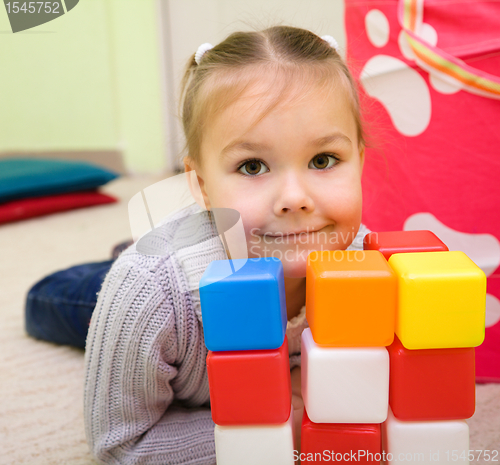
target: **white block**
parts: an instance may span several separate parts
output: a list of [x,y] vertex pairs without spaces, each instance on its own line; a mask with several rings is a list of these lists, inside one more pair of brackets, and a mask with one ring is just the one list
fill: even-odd
[[445,464],[452,464],[468,465],[469,437],[469,429],[466,420],[438,421],[401,421],[396,419],[389,408],[388,417],[382,426],[383,448],[389,464],[417,464],[421,465],[430,463],[434,465]]
[[386,347],[352,348],[343,348],[318,346],[314,341],[310,329],[306,328],[302,334],[301,352],[302,396],[310,420],[316,423],[382,423],[387,419],[389,384],[389,356]]
[[244,426],[215,426],[215,441],[217,465],[294,465],[294,439],[293,406],[288,421],[280,425]]

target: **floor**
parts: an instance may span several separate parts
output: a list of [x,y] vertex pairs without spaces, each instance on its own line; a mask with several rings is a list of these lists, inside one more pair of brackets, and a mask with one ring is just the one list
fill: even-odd
[[136,193],[160,179],[150,177],[120,178],[104,187],[103,191],[119,198],[120,203],[71,211],[0,226],[0,392],[0,465],[94,465],[85,438],[83,420],[83,350],[33,339],[26,334],[24,328],[24,303],[28,289],[36,282],[50,273],[82,263],[109,259],[113,245],[131,237],[127,208],[128,200]]

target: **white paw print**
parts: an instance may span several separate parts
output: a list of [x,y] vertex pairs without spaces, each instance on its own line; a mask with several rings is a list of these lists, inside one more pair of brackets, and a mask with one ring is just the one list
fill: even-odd
[[[425,131],[429,124],[431,117],[431,101],[429,89],[426,82],[418,72],[399,59],[392,56],[380,54],[372,57],[366,63],[360,75],[360,80],[367,94],[376,99],[385,107],[396,129],[405,136],[416,136]],[[365,17],[365,28],[369,39],[373,46],[381,49],[388,43],[390,27],[387,17],[380,10],[374,9],[369,11]],[[459,82],[445,81],[432,74],[429,78],[430,83],[436,91],[445,94],[451,94],[459,91],[461,87]],[[438,38],[436,30],[430,24],[422,23],[416,34],[432,45],[436,46]],[[398,37],[399,50],[406,59],[414,61],[415,57],[406,37],[405,32],[401,30]]]

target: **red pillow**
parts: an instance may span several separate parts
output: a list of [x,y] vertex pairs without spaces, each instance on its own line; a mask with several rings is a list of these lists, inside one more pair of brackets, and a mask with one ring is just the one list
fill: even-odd
[[16,200],[0,204],[0,224],[16,221],[33,217],[41,216],[57,212],[97,205],[115,203],[118,199],[95,190],[77,192]]

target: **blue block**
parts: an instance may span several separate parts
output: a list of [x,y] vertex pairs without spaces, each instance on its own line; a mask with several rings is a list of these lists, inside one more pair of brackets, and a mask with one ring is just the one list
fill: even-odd
[[287,321],[283,265],[277,257],[263,257],[247,259],[221,260],[212,261],[206,269],[199,284],[205,343],[208,349],[212,351],[276,349],[282,346],[285,337]]

